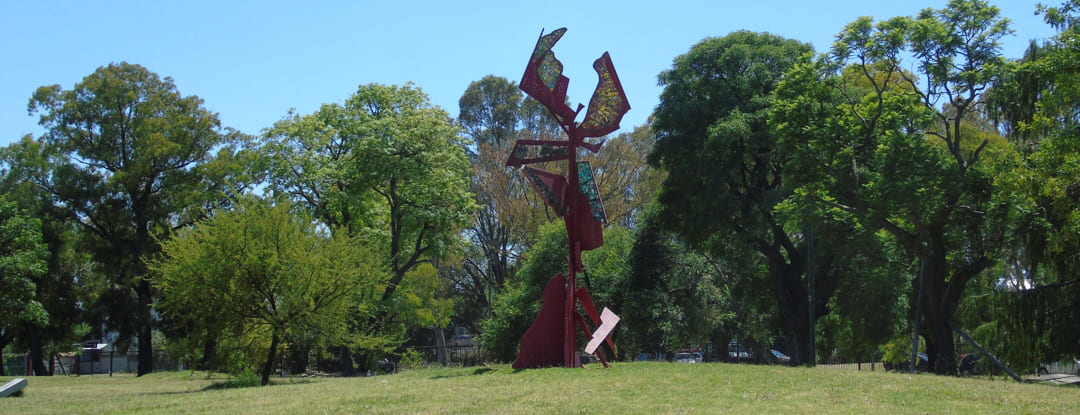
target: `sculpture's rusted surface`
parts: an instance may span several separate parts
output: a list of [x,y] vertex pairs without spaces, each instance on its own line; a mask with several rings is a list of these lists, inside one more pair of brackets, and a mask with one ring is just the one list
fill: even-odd
[[[569,81],[562,73],[562,64],[554,55],[552,48],[567,30],[561,28],[539,38],[520,85],[521,89],[546,107],[568,135],[568,141],[521,140],[516,143],[506,166],[520,166],[532,163],[567,160],[568,177],[525,166],[523,172],[548,205],[565,221],[569,244],[569,265],[567,275],[557,274],[545,288],[542,311],[525,335],[514,368],[532,368],[552,366],[580,367],[577,333],[578,327],[591,339],[585,353],[594,354],[601,343],[606,342],[614,353],[616,349],[609,336],[620,319],[606,307],[602,313],[598,312],[584,287],[578,287],[576,275],[583,270],[580,252],[597,248],[603,245],[602,225],[607,221],[590,163],[576,160],[578,146],[597,154],[604,142],[588,143],[584,139],[601,137],[618,129],[620,120],[630,107],[609,55],[605,52],[593,65],[599,76],[599,81],[590,101],[584,120],[576,124],[575,119],[584,106],[579,104],[576,110],[567,105],[566,94]],[[579,302],[597,329],[594,333],[575,307]],[[607,365],[604,355],[599,353],[600,360]]]

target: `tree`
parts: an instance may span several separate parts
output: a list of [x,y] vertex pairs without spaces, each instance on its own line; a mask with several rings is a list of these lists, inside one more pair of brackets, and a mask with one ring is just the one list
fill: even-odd
[[[23,216],[17,209],[16,204],[7,200],[4,196],[0,194],[0,361],[2,361],[2,352],[11,339],[11,331],[15,326],[28,323],[45,324],[49,317],[35,293],[34,279],[45,273],[47,252],[40,233],[40,224],[37,220]],[[0,366],[0,376],[4,373]]]
[[[658,207],[654,207],[642,213],[641,226],[636,230],[631,250],[624,258],[626,277],[614,288],[620,294],[614,304],[622,318],[619,333],[620,346],[627,356],[634,356],[639,353],[668,353],[712,340],[715,346],[726,348],[740,321],[745,323],[752,315],[767,320],[766,313],[744,313],[751,310],[738,308],[749,303],[737,304],[739,300],[733,297],[734,291],[722,269],[709,257],[692,251],[673,234],[662,230],[657,219]],[[744,324],[741,333],[746,334],[756,330]]]
[[[801,278],[806,269],[806,252],[797,233],[790,232],[773,212],[774,207],[791,193],[782,170],[790,157],[777,145],[776,137],[768,123],[773,93],[785,71],[792,67],[798,58],[812,50],[809,45],[769,34],[736,32],[724,37],[704,39],[676,60],[672,68],[659,75],[664,88],[653,126],[656,142],[648,160],[650,164],[667,172],[658,199],[662,207],[658,220],[663,228],[682,236],[693,247],[705,247],[712,241],[722,241],[710,249],[719,250],[724,243],[737,252],[753,251],[759,255],[788,334],[798,346],[792,357],[796,363],[810,361],[807,282]],[[824,312],[826,293],[819,289],[815,307]],[[824,274],[817,283],[827,283]]]
[[[54,374],[54,359],[44,359],[58,352],[70,351],[90,327],[86,323],[91,319],[84,305],[93,302],[96,290],[91,288],[101,281],[101,276],[94,274],[90,256],[77,251],[78,229],[66,210],[53,205],[49,194],[30,182],[23,182],[22,178],[27,177],[23,170],[35,164],[39,145],[28,136],[22,140],[0,150],[0,163],[7,167],[0,182],[0,193],[6,194],[26,215],[40,220],[42,240],[47,250],[45,272],[33,276],[32,280],[36,289],[35,298],[41,299],[42,306],[49,318],[46,324],[32,321],[7,328],[6,332],[16,348],[28,351],[34,372],[38,376]],[[44,360],[49,362],[47,369]]]
[[[937,373],[956,373],[952,321],[968,283],[995,263],[1002,248],[1010,203],[996,196],[993,159],[1006,156],[1011,149],[965,121],[1004,64],[998,40],[1009,32],[1007,19],[999,17],[999,10],[981,1],[953,0],[942,10],[925,9],[915,18],[898,17],[875,24],[866,16],[848,25],[838,36],[829,57],[795,67],[777,90],[778,101],[773,115],[783,146],[793,151],[792,168],[803,174],[788,177],[796,192],[822,209],[834,209],[853,216],[861,227],[884,231],[909,255],[925,263],[923,321],[921,325],[931,363]],[[903,70],[900,61],[905,52],[914,55],[922,80]]]
[[404,326],[431,324],[392,312],[396,293],[408,274],[422,265],[445,255],[459,242],[458,233],[467,222],[475,206],[468,188],[468,161],[465,154],[465,141],[445,111],[432,105],[425,93],[411,85],[389,86],[371,84],[362,86],[342,104],[325,104],[315,113],[303,116],[292,114],[267,131],[264,149],[271,191],[287,196],[333,231],[380,241],[378,255],[387,265],[391,276],[380,289],[381,311],[361,323],[360,329],[370,334],[386,330],[403,331]]
[[219,199],[216,193],[226,184],[214,178],[212,150],[225,143],[230,134],[223,132],[216,115],[203,108],[202,100],[195,96],[181,96],[171,78],[161,78],[139,65],[120,63],[99,68],[68,91],[58,85],[42,87],[35,92],[28,106],[29,112],[41,114],[40,123],[46,130],[31,164],[25,171],[25,178],[45,191],[87,235],[84,248],[91,252],[105,274],[110,276],[112,289],[101,298],[109,309],[109,324],[120,333],[122,342],[138,336],[139,375],[151,372],[153,364],[151,336],[153,291],[146,274],[145,259],[157,252],[156,238],[203,215],[207,207]]
[[605,139],[601,152],[593,156],[592,164],[599,192],[610,224],[617,225],[631,229],[637,229],[637,220],[659,193],[666,173],[649,165],[647,159],[653,144],[652,125],[646,124]]
[[329,344],[345,339],[345,317],[358,306],[369,309],[378,299],[374,289],[385,284],[388,276],[371,252],[374,248],[370,244],[342,233],[333,237],[321,230],[307,216],[294,216],[287,201],[275,205],[266,200],[247,198],[239,203],[234,210],[217,213],[214,217],[180,233],[163,244],[161,258],[151,262],[150,267],[158,275],[153,284],[163,292],[163,300],[157,304],[163,312],[198,328],[198,332],[220,332],[223,337],[250,337],[253,344],[264,345],[267,349],[256,354],[263,357],[261,368],[262,384],[267,385],[280,348],[285,342],[297,338],[316,338]]
[[512,139],[520,127],[522,114],[521,106],[523,95],[515,83],[510,81],[505,78],[492,75],[487,75],[479,81],[472,82],[459,100],[459,122],[477,145],[494,144],[504,143]]
[[980,312],[985,328],[973,334],[986,336],[1012,365],[1034,370],[1041,363],[1080,355],[1080,326],[1077,322],[1080,305],[1080,259],[1078,255],[1080,227],[1080,167],[1075,157],[1080,147],[1080,51],[1080,2],[1070,0],[1057,7],[1040,6],[1039,11],[1059,32],[1051,41],[1038,48],[1033,47],[1021,62],[996,86],[996,91],[1027,91],[1008,100],[1000,96],[991,101],[1017,131],[1015,135],[1029,144],[1024,159],[1002,176],[1006,192],[1013,196],[1019,213],[1013,229],[1009,261],[1001,280],[987,281],[981,289],[986,293],[974,307]]

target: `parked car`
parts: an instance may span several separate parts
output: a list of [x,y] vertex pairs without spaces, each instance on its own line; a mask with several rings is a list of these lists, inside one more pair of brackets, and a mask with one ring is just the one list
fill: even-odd
[[789,364],[791,359],[790,358],[790,357],[779,351],[771,348],[770,353],[773,355],[777,361],[783,364]]
[[734,362],[746,362],[755,363],[761,361],[760,357],[753,353],[753,352],[746,348],[744,344],[732,342],[728,347],[728,360]]
[[675,361],[679,363],[698,363],[702,362],[702,357],[700,353],[690,353],[683,352],[675,354]]

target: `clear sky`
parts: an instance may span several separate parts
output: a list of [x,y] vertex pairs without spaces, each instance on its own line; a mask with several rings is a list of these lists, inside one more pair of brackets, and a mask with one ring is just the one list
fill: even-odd
[[[219,113],[222,124],[255,135],[294,108],[301,114],[311,113],[323,103],[342,102],[363,83],[402,84],[410,81],[425,91],[433,102],[456,117],[459,98],[470,83],[492,73],[518,82],[541,30],[569,29],[554,50],[570,80],[569,100],[587,104],[597,79],[590,64],[608,50],[633,108],[622,121],[623,131],[642,124],[658,103],[657,75],[702,38],[723,36],[737,30],[768,32],[812,44],[820,52],[825,51],[844,25],[865,14],[880,19],[913,15],[925,7],[942,8],[947,0],[783,1],[779,0],[713,1],[654,0],[650,1],[483,1],[461,0],[421,1],[228,1],[108,1],[0,0],[0,147],[31,133],[39,136],[43,130],[25,108],[32,93],[40,86],[58,84],[68,90],[100,66],[123,61],[139,64],[163,77],[172,77],[181,94],[201,96],[207,109]],[[1004,54],[1018,59],[1031,39],[1046,39],[1054,33],[1034,12],[1037,1],[992,0],[1013,23],[1016,34],[1005,39]],[[1057,6],[1060,0],[1042,0]]]

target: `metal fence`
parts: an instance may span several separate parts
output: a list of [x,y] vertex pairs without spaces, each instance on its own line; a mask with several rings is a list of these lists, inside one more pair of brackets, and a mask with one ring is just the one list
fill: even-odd
[[885,372],[885,367],[882,362],[878,361],[878,362],[852,363],[819,363],[814,367],[830,370],[870,371],[876,371]]
[[[136,373],[138,365],[137,354],[123,354],[113,351],[98,352],[78,354],[72,353],[53,356],[51,362],[45,361],[46,367],[53,366],[53,375],[107,375],[113,373]],[[33,376],[32,369],[28,353],[13,354],[5,352],[3,362],[6,375],[11,376]],[[174,371],[183,369],[176,359],[171,359],[165,351],[154,352],[154,371]]]
[[[482,365],[487,361],[477,346],[446,346],[444,350],[446,355],[445,361],[447,366],[461,366],[465,367]],[[439,357],[440,349],[434,346],[409,347],[421,353],[425,366],[432,366],[443,365]]]

